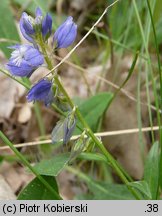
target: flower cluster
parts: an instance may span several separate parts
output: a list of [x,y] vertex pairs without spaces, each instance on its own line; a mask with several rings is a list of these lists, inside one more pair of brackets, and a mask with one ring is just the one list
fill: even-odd
[[45,17],[43,18],[42,12],[39,7],[38,9],[37,7],[35,14],[35,19],[26,13],[24,11],[23,13],[20,20],[20,29],[23,36],[29,41],[34,43],[34,42],[40,34],[41,33],[45,41],[49,37],[52,31],[52,20],[51,16],[47,13]]
[[[9,47],[13,51],[9,60],[6,66],[7,68],[13,76],[26,77],[30,78],[34,71],[39,67],[47,64],[48,69],[51,69],[52,64],[47,52],[48,40],[52,33],[52,17],[47,13],[44,17],[40,8],[36,8],[35,17],[32,17],[25,12],[23,12],[20,21],[20,30],[23,36],[30,44],[21,45],[19,44]],[[72,111],[66,99],[59,89],[52,76],[48,78],[43,78],[36,83],[29,91],[27,95],[27,100],[30,102],[41,101],[47,106],[53,103],[64,112],[66,112],[69,114],[63,120],[59,121],[53,131],[54,135],[53,142],[55,143],[57,139],[55,139],[58,133],[58,129],[62,131],[62,135],[60,139],[63,139],[63,143],[67,143],[69,140],[75,127],[76,121],[74,111]],[[76,37],[77,33],[77,25],[73,21],[73,19],[70,15],[58,28],[55,32],[53,36],[53,40],[52,47],[48,47],[48,49],[52,49],[53,53],[56,49],[65,48],[71,45],[74,41]],[[61,124],[61,130],[59,129]]]
[[[21,32],[25,39],[29,41],[31,45],[25,44],[27,45],[19,45],[11,46],[10,48],[15,50],[11,53],[11,57],[7,65],[7,68],[13,76],[26,77],[30,77],[35,70],[39,67],[44,64],[44,53],[42,52],[40,43],[46,43],[52,32],[52,17],[47,13],[44,17],[40,8],[37,8],[35,14],[35,18],[32,17],[25,12],[23,12],[20,21],[20,28]],[[53,50],[61,48],[66,48],[71,45],[74,41],[76,37],[77,31],[77,25],[73,22],[73,18],[71,16],[66,19],[64,23],[61,24],[55,32],[53,38]],[[31,88],[27,96],[28,101],[43,101],[45,105],[49,105],[55,100],[60,106],[60,96],[55,94],[55,96],[58,96],[54,98],[54,94],[52,86],[52,81],[47,79],[43,79]]]

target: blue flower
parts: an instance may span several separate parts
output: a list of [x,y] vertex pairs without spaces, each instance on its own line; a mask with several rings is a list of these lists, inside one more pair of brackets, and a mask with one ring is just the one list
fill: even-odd
[[70,15],[60,27],[59,25],[59,27],[56,31],[54,35],[53,41],[57,43],[56,49],[57,48],[65,48],[71,45],[74,41],[76,37],[77,33],[77,26],[73,21],[73,19]]
[[9,48],[13,49],[15,50],[11,53],[11,57],[7,65],[7,69],[9,70],[11,74],[15,76],[25,77],[30,77],[33,72],[41,65],[43,64],[44,60],[43,56],[39,51],[39,50],[29,45],[16,45]]
[[31,42],[34,43],[35,37],[36,37],[36,33],[40,33],[41,32],[43,36],[44,40],[48,39],[49,35],[50,36],[52,29],[52,20],[51,16],[47,13],[45,17],[43,18],[42,12],[40,8],[37,8],[35,14],[35,18],[32,17],[25,12],[23,12],[21,17],[20,20],[20,28],[21,32],[26,39]]
[[29,102],[34,101],[43,101],[47,107],[48,106],[52,103],[52,102],[54,98],[53,97],[52,82],[47,79],[42,79],[31,88],[27,95],[27,99]]

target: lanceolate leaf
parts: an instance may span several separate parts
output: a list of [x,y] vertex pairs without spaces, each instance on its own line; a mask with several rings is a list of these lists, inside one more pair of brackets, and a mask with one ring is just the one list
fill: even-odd
[[44,1],[40,0],[25,1],[19,0],[10,0],[19,5],[26,11],[26,10],[31,13],[35,13],[35,9],[39,6],[45,15],[46,12],[48,12],[50,4],[52,0],[48,0]]
[[146,199],[151,199],[151,194],[150,189],[147,182],[145,181],[137,181],[133,182],[130,182],[129,185],[140,191],[145,198],[146,196]]
[[[57,199],[52,192],[47,190],[44,185],[40,182],[40,181],[37,177],[29,183],[20,193],[18,197],[18,200],[57,200]],[[53,188],[58,194],[58,188],[57,183],[54,177],[46,176],[42,176]]]
[[[94,132],[98,129],[97,128],[100,118],[101,118],[108,107],[109,104],[113,96],[111,93],[106,92],[95,95],[83,103],[79,106],[79,109],[85,120],[89,125]],[[79,129],[76,129],[74,133],[75,134],[79,134],[81,133]],[[81,122],[77,122],[80,127],[82,128],[82,125],[79,123]]]
[[89,188],[94,195],[93,198],[95,200],[131,200],[135,199],[131,194],[125,185],[115,184],[109,184],[102,182],[97,182],[93,180],[88,184]]
[[9,4],[9,0],[1,0],[0,3],[0,16],[1,14],[0,23],[0,37],[1,39],[5,39],[12,40],[13,41],[8,42],[0,42],[0,48],[4,53],[7,57],[9,57],[11,52],[7,47],[12,45],[14,41],[18,43],[20,39],[18,34],[14,20],[13,15],[11,12],[10,6]]
[[69,160],[70,154],[66,153],[67,154],[56,155],[58,156],[52,156],[54,157],[48,160],[43,160],[39,163],[37,163],[34,167],[37,171],[39,174],[44,175],[53,176],[57,176],[65,166],[67,164]]
[[154,143],[148,155],[145,166],[144,173],[144,179],[148,184],[151,192],[152,198],[153,199],[157,199],[158,184],[159,174],[159,145],[157,141],[156,143]]

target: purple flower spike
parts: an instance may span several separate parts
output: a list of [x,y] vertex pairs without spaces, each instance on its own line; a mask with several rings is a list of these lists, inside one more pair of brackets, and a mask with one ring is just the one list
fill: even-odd
[[70,15],[60,27],[59,25],[59,27],[56,31],[54,35],[53,41],[57,43],[57,47],[55,48],[65,48],[71,45],[74,41],[76,37],[77,33],[77,26],[73,21],[73,19]]
[[27,99],[29,102],[34,101],[42,101],[44,102],[46,106],[48,106],[52,103],[53,99],[52,82],[47,79],[43,79],[41,80],[31,88],[27,95]]
[[43,64],[44,60],[44,59],[41,53],[36,49],[32,46],[28,45],[16,45],[9,48],[14,49],[14,50],[11,54],[11,59],[10,57],[9,61],[7,65],[7,68],[13,76],[28,77],[41,65]]
[[21,17],[20,20],[20,29],[23,36],[30,42],[34,43],[35,37],[37,32],[38,33],[42,33],[44,40],[48,39],[49,35],[50,36],[52,29],[52,19],[50,15],[48,13],[43,19],[43,15],[41,9],[38,7],[36,10],[35,14],[35,18],[31,17],[31,16],[24,12]]

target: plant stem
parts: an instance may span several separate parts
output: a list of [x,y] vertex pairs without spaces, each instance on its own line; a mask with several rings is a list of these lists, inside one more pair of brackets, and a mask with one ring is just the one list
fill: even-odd
[[[94,134],[84,119],[82,115],[76,106],[76,114],[77,117],[80,121],[84,127],[85,129],[86,127],[87,134],[91,137],[94,142],[105,156],[107,160],[111,165],[114,169],[123,182],[124,183],[125,183],[130,191],[134,196],[136,199],[140,199],[140,197],[136,190],[129,186],[128,185],[129,182],[127,178],[121,170],[120,167],[116,161],[113,157],[107,150],[102,143]],[[54,77],[55,82],[58,86],[58,87],[63,94],[66,98],[68,102],[72,109],[73,108],[75,107],[75,106],[72,101],[65,89],[61,83],[57,74],[55,74]],[[47,55],[46,49],[44,45],[41,45],[44,43],[40,43],[40,45],[42,49],[42,51],[46,58],[44,59],[47,59],[46,62],[48,66],[48,69],[51,70],[53,69],[53,67],[52,63]]]
[[44,41],[43,42],[43,38],[41,34],[40,33],[38,42],[42,50],[42,52],[44,56],[44,57],[49,69],[51,70],[53,67],[52,63],[48,56],[47,50],[46,49],[46,45]]
[[[153,13],[151,9],[151,6],[149,0],[147,0],[147,5],[148,7],[151,20],[151,21],[153,32],[155,43],[156,52],[158,63],[159,80],[160,82],[160,95],[162,95],[162,80],[161,67],[161,63],[159,50],[158,45],[156,32],[153,18]],[[162,164],[162,131],[159,127],[160,133],[160,146],[161,150],[160,159],[160,164],[161,166],[159,166],[161,169]],[[159,172],[159,185],[162,189],[162,175],[160,169]],[[159,103],[160,105],[160,109],[162,109],[162,102],[160,99]],[[156,199],[158,196],[158,190],[157,192],[157,196]],[[162,122],[160,122],[160,127],[162,123]],[[160,119],[161,121],[161,118]]]
[[9,74],[7,70],[0,68],[0,71],[4,74],[9,77],[13,80],[14,80],[25,87],[25,88],[29,90],[30,89],[30,85],[29,85],[25,82],[21,80],[16,78],[10,74]]
[[[155,103],[157,110],[157,118],[159,129],[160,145],[162,148],[162,133],[161,124],[162,124],[161,120],[161,116],[159,112],[159,104],[161,109],[161,101],[159,102],[158,98],[156,81],[153,75],[153,70],[151,62],[151,59],[148,48],[149,34],[148,32],[146,36],[145,37],[144,31],[142,26],[142,22],[140,17],[136,2],[136,0],[133,0],[133,3],[135,11],[139,25],[140,30],[142,39],[143,41],[144,48],[148,59],[148,68],[150,72],[150,74],[146,73],[146,78],[147,80],[146,87],[149,94],[148,81],[148,77],[150,76],[152,84],[155,101]],[[150,3],[151,2],[147,1],[148,10],[151,20],[155,42],[155,47],[157,52],[158,62],[159,73],[160,83],[160,91],[162,90],[161,83],[162,85],[161,67],[160,69],[161,64],[160,61],[159,52],[158,48],[157,43],[156,33],[153,20],[151,8]],[[160,178],[159,183],[162,188],[162,184],[161,181],[162,177],[161,172],[159,172]],[[162,165],[162,154],[160,154],[160,162]],[[150,107],[150,100],[148,96],[149,105]],[[151,117],[151,111],[149,108],[150,116]],[[157,198],[158,196],[158,190],[156,196]],[[152,3],[155,3],[155,1],[152,1]],[[153,131],[152,133],[152,137],[154,137],[153,135]],[[149,120],[153,121],[151,119]],[[151,122],[150,122],[151,124],[153,123]],[[147,41],[146,39],[147,36]],[[151,126],[152,128],[152,125]]]
[[42,117],[40,107],[38,103],[36,101],[34,104],[34,109],[37,120],[37,122],[39,126],[40,133],[42,137],[46,135],[46,133],[43,120]]
[[1,130],[0,132],[0,136],[1,138],[12,150],[23,163],[26,166],[30,169],[32,173],[36,175],[39,180],[43,183],[45,187],[53,193],[55,197],[57,197],[58,200],[61,200],[62,198],[57,193],[45,179],[40,175],[39,174],[30,164],[26,159],[14,146],[4,134]]

